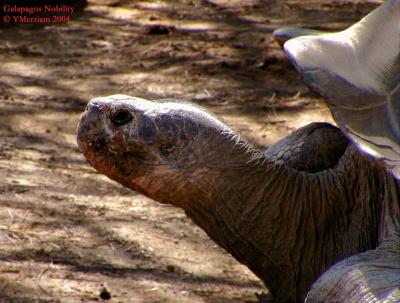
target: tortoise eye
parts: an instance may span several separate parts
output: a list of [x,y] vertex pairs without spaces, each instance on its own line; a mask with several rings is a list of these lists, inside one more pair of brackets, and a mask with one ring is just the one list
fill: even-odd
[[111,117],[111,121],[117,126],[121,126],[126,124],[130,122],[133,118],[132,114],[127,110],[119,110],[118,112]]

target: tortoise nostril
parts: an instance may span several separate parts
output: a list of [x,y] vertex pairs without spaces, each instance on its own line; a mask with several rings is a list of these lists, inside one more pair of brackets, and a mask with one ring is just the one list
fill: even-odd
[[119,111],[111,117],[111,121],[117,126],[121,126],[126,124],[130,122],[133,118],[132,114],[127,110],[121,110]]
[[88,111],[93,109],[101,111],[103,110],[105,106],[103,104],[95,102],[89,102],[86,107],[85,110]]

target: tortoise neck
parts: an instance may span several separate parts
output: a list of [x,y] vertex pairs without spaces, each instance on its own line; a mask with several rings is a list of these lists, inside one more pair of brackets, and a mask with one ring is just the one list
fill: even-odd
[[[378,240],[378,232],[381,199],[391,194],[379,191],[385,187],[370,182],[385,182],[387,175],[374,162],[363,157],[350,146],[335,168],[313,174],[297,171],[282,165],[277,165],[265,158],[248,151],[231,169],[226,168],[219,171],[219,175],[208,188],[216,194],[211,195],[208,203],[188,203],[185,208],[188,215],[213,239],[242,263],[246,264],[254,273],[262,279],[273,294],[292,302],[303,300],[307,291],[316,278],[331,265],[346,257],[367,249],[376,247]],[[365,175],[369,178],[359,177]]]

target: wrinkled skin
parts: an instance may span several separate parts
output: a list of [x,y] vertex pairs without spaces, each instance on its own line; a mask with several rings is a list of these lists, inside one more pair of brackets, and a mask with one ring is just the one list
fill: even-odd
[[321,123],[311,124],[279,142],[263,153],[255,149],[220,120],[196,106],[170,100],[159,102],[119,95],[91,100],[79,123],[77,139],[80,149],[92,166],[112,179],[159,202],[171,204],[184,209],[189,217],[215,241],[262,279],[278,302],[302,302],[307,297],[308,302],[376,302],[376,299],[394,298],[400,302],[400,289],[399,218],[399,184],[377,162],[359,153],[336,127]]

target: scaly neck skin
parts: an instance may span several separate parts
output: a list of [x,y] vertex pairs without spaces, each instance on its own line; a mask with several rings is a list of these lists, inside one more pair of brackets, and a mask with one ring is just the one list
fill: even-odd
[[[232,167],[216,167],[208,187],[207,196],[195,195],[180,205],[195,222],[206,231],[208,235],[241,262],[245,264],[264,281],[274,295],[290,302],[298,302],[303,300],[310,286],[320,274],[337,261],[354,254],[375,247],[378,241],[379,205],[384,194],[378,190],[385,187],[372,183],[385,178],[382,174],[382,170],[373,165],[350,147],[335,169],[315,174],[302,173],[283,166],[276,165],[263,158],[254,159],[253,152],[238,153],[236,159],[231,159]],[[368,179],[359,177],[368,174]]]

